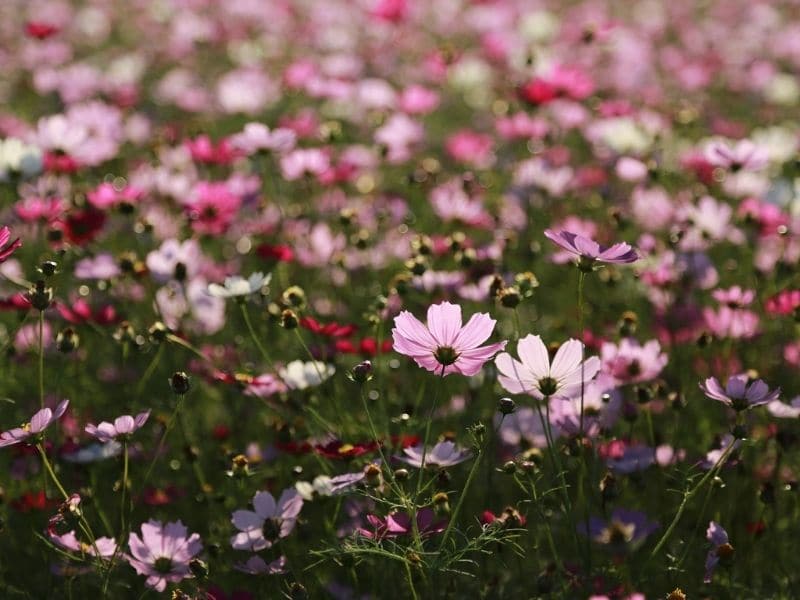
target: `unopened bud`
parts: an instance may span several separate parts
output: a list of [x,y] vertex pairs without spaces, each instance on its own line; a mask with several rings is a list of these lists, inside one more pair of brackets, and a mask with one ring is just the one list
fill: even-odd
[[355,382],[360,383],[365,383],[372,379],[372,363],[368,360],[366,360],[353,367],[350,374],[350,378]]
[[57,334],[56,341],[56,347],[58,351],[67,354],[78,348],[80,339],[77,333],[72,328],[68,327]]
[[281,313],[281,326],[288,330],[295,329],[299,326],[299,321],[296,314],[293,310],[287,309]]
[[516,405],[514,400],[508,397],[504,397],[499,400],[498,405],[498,411],[503,415],[508,415],[513,413],[516,409]]
[[169,380],[170,386],[174,394],[181,396],[186,394],[189,390],[191,385],[189,376],[184,372],[181,371],[173,373]]

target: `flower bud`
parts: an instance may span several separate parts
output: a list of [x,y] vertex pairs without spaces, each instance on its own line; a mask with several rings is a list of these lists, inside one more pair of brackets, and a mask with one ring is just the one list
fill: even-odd
[[161,342],[165,340],[170,331],[168,327],[164,323],[157,321],[148,329],[148,333],[152,341],[157,342]]
[[308,593],[306,589],[302,584],[296,582],[291,584],[289,594],[290,600],[305,600],[309,597]]
[[281,314],[281,326],[288,330],[296,329],[299,325],[299,321],[295,312],[289,309],[285,309]]
[[231,465],[232,463],[230,474],[235,477],[245,477],[249,475],[249,459],[243,454],[238,454],[232,458]]
[[53,295],[52,288],[46,286],[45,282],[42,280],[38,280],[29,290],[26,295],[27,298],[33,307],[39,311],[43,311],[47,309],[52,301]]
[[282,293],[281,300],[284,305],[296,309],[301,309],[305,307],[306,303],[306,296],[304,290],[298,286],[290,286]]
[[199,580],[204,580],[208,577],[209,569],[207,563],[198,558],[194,558],[189,562],[189,566],[190,570],[195,577]]
[[499,399],[498,406],[498,410],[503,416],[508,415],[513,413],[516,409],[516,405],[513,399],[506,397]]
[[507,474],[512,475],[516,473],[517,469],[517,465],[515,461],[509,460],[504,463],[502,467],[502,471]]
[[439,516],[446,516],[450,514],[450,510],[449,499],[446,493],[442,492],[437,492],[433,497],[433,505],[435,513]]
[[669,593],[666,600],[686,600],[687,596],[680,588],[676,588],[676,589]]
[[395,480],[402,482],[408,480],[409,476],[409,471],[404,468],[398,468],[393,472],[393,476]]
[[521,303],[522,297],[519,289],[515,286],[510,286],[498,291],[497,297],[501,304],[503,306],[507,308],[516,308]]
[[173,373],[169,380],[172,391],[177,395],[181,396],[186,394],[189,390],[191,386],[189,376],[184,372],[181,371]]
[[67,354],[78,348],[80,339],[77,333],[72,328],[68,327],[57,334],[56,341],[56,346],[57,350],[65,354]]
[[350,375],[351,380],[357,383],[365,383],[372,379],[372,364],[368,359],[352,367]]
[[46,277],[50,277],[54,275],[58,270],[58,266],[56,262],[52,261],[45,261],[40,264],[39,271]]

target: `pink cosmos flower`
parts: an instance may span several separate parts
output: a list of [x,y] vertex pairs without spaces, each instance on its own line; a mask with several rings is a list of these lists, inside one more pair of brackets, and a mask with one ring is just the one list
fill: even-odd
[[705,156],[712,165],[733,171],[746,170],[757,170],[765,166],[768,160],[768,153],[750,140],[744,139],[733,144],[723,141],[712,142],[706,149]]
[[35,413],[30,422],[16,428],[0,433],[0,447],[5,447],[17,444],[39,434],[62,416],[66,410],[70,400],[64,400],[59,403],[54,411],[49,408],[45,408]]
[[[361,528],[357,530],[359,534],[365,537],[379,541],[385,538],[393,538],[411,533],[413,529],[410,516],[403,512],[396,512],[383,519],[375,515],[370,515],[366,517],[371,529]],[[435,515],[433,508],[425,507],[417,512],[417,529],[421,536],[427,536],[444,531],[447,524],[446,520],[434,521]]]
[[614,244],[608,247],[602,246],[593,240],[567,231],[554,232],[548,229],[543,233],[546,237],[565,250],[573,254],[582,268],[591,268],[594,262],[613,263],[620,264],[636,262],[640,256],[633,247],[623,242]]
[[94,545],[79,541],[74,530],[61,534],[56,534],[55,531],[48,531],[48,536],[51,542],[62,549],[91,556],[97,556],[97,554],[104,558],[109,558],[115,555],[117,548],[116,542],[112,538],[106,537],[100,537],[96,539]]
[[188,536],[188,531],[181,521],[163,524],[159,521],[151,520],[141,525],[141,537],[132,531],[128,543],[131,553],[125,557],[138,574],[146,576],[146,585],[160,592],[165,590],[167,583],[176,583],[188,577],[192,577],[189,566],[190,561],[203,550],[199,535],[195,533]]
[[185,205],[194,231],[205,234],[214,235],[224,234],[236,217],[241,205],[241,198],[232,193],[225,182],[204,182],[197,183]]
[[461,307],[447,302],[429,306],[427,313],[427,326],[423,324],[407,311],[401,312],[394,320],[395,327],[392,331],[394,349],[400,353],[413,358],[418,365],[430,371],[444,375],[455,373],[471,376],[479,372],[484,363],[505,347],[507,341],[481,346],[491,334],[496,323],[487,313],[475,313],[466,324],[462,326]]
[[643,347],[637,340],[630,338],[623,338],[618,345],[608,342],[603,343],[601,347],[601,355],[603,371],[612,377],[617,384],[642,383],[653,379],[658,376],[668,361],[668,356],[661,352],[661,346],[657,340],[648,341]]
[[600,368],[600,361],[596,356],[583,360],[583,343],[572,338],[560,346],[551,364],[548,351],[540,336],[529,334],[518,341],[517,350],[520,360],[516,360],[508,353],[500,353],[494,361],[499,372],[498,381],[509,393],[525,393],[540,399],[553,396],[567,398],[579,391],[582,384],[592,380]]
[[6,226],[0,227],[0,263],[5,262],[22,244],[19,238],[17,238],[9,243],[11,236],[10,229]]
[[448,137],[445,141],[445,148],[447,152],[454,160],[472,165],[477,168],[488,168],[494,162],[493,145],[493,140],[491,136],[468,130],[461,130]]
[[102,422],[98,425],[91,424],[87,424],[85,428],[85,432],[102,442],[108,442],[120,437],[126,438],[131,435],[145,424],[150,414],[149,410],[138,414],[134,417],[129,415],[124,415],[116,418],[113,424],[109,422]]
[[747,410],[760,405],[767,404],[778,398],[781,392],[780,388],[770,391],[766,383],[759,379],[751,382],[746,374],[739,374],[730,377],[724,389],[716,378],[712,377],[705,380],[700,387],[707,397],[721,402],[737,411]]
[[257,492],[253,498],[252,503],[255,511],[243,510],[238,510],[233,513],[231,521],[240,531],[230,539],[233,549],[257,552],[271,547],[278,539],[287,537],[293,529],[303,505],[303,500],[295,488],[290,488],[283,491],[277,503],[270,492],[262,491]]

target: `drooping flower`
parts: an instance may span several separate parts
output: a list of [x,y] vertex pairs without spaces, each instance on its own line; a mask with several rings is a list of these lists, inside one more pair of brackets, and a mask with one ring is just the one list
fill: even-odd
[[5,262],[22,244],[19,238],[17,238],[11,242],[11,232],[7,226],[0,227],[0,263]]
[[734,554],[734,547],[730,544],[728,535],[725,529],[715,521],[710,521],[706,534],[707,539],[712,545],[706,557],[705,566],[704,583],[710,583],[712,579],[713,573],[721,560],[728,559]]
[[463,327],[461,307],[447,302],[429,306],[427,313],[427,326],[423,324],[408,311],[401,312],[394,320],[395,327],[392,331],[395,350],[414,359],[418,365],[432,372],[444,375],[455,373],[471,376],[479,372],[485,362],[505,347],[507,341],[481,346],[491,334],[496,322],[486,313],[475,313]]
[[286,572],[287,561],[284,555],[269,563],[257,555],[253,555],[245,563],[236,563],[233,567],[237,570],[252,575],[271,575],[282,574]]
[[600,361],[596,356],[583,360],[583,343],[572,338],[560,346],[551,364],[548,351],[540,336],[529,334],[518,341],[517,351],[520,360],[516,360],[508,353],[500,353],[494,361],[499,372],[498,381],[509,393],[526,393],[540,399],[553,396],[567,398],[580,391],[580,387],[592,379],[600,369]]
[[167,583],[175,583],[192,576],[189,565],[190,561],[202,551],[202,545],[199,534],[195,533],[188,535],[188,531],[181,521],[166,523],[154,520],[141,524],[141,536],[133,532],[130,535],[128,544],[131,554],[125,558],[138,574],[146,576],[146,585],[160,592],[165,590]]
[[303,499],[295,489],[290,488],[283,491],[277,503],[272,495],[265,491],[259,491],[254,495],[252,502],[255,511],[245,510],[238,510],[233,513],[231,521],[240,531],[230,539],[233,548],[239,550],[249,550],[255,552],[269,548],[279,539],[287,537],[294,528],[297,517],[303,507]]
[[55,411],[49,408],[45,408],[38,411],[32,416],[31,421],[19,427],[0,433],[0,448],[10,446],[24,441],[39,434],[62,416],[66,410],[70,400],[64,400],[57,405]]
[[112,538],[106,537],[100,537],[95,540],[94,545],[79,541],[74,530],[69,531],[63,534],[58,534],[54,531],[48,530],[48,536],[49,540],[59,547],[65,550],[92,556],[100,556],[104,558],[109,558],[115,555],[117,548],[116,542]]
[[767,404],[777,399],[781,392],[780,388],[770,391],[766,383],[759,379],[751,382],[746,373],[730,376],[724,389],[716,378],[710,377],[700,384],[701,389],[707,397],[721,402],[737,411],[747,410],[762,405]]
[[425,466],[442,467],[447,467],[459,464],[467,460],[471,457],[471,453],[463,448],[459,448],[456,444],[450,441],[444,441],[438,443],[424,452],[422,444],[402,449],[406,456],[395,457],[399,460],[419,469],[423,463]]
[[124,415],[116,418],[113,423],[107,422],[102,422],[97,425],[91,424],[87,424],[85,428],[86,433],[94,437],[102,442],[108,442],[120,438],[126,438],[131,435],[145,424],[150,414],[150,409],[139,414],[134,417],[130,415]]
[[640,259],[639,255],[633,247],[623,241],[607,247],[599,244],[593,240],[567,231],[554,232],[548,229],[543,233],[546,237],[565,250],[573,254],[580,268],[586,270],[591,270],[596,262],[620,264],[631,263]]

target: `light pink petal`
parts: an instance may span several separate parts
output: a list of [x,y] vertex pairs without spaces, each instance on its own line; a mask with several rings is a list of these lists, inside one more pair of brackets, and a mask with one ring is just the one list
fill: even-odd
[[713,377],[707,379],[704,383],[700,384],[700,387],[709,398],[724,402],[730,404],[730,399],[726,394],[725,390],[721,386],[717,379]]
[[[414,356],[428,352],[433,352],[438,345],[426,327],[408,311],[403,311],[394,319],[395,327],[392,331],[395,349],[399,352],[410,356]],[[398,350],[398,346],[402,346],[406,350]]]
[[457,351],[462,352],[479,346],[489,338],[496,324],[495,320],[485,313],[476,313],[468,321],[457,335],[454,346]]
[[583,345],[580,341],[574,339],[570,339],[559,347],[552,364],[550,368],[550,376],[559,381],[566,376],[574,371],[581,364]]
[[536,380],[550,376],[550,366],[549,355],[546,346],[538,335],[530,334],[519,340],[517,348],[517,352],[520,360],[533,375]]
[[117,434],[129,434],[133,432],[135,428],[135,422],[132,416],[128,415],[124,415],[116,418],[114,424],[114,428]]
[[283,491],[280,497],[278,504],[277,512],[283,519],[291,519],[297,517],[301,510],[303,505],[303,500],[295,488],[290,488]]
[[147,410],[138,414],[135,418],[135,423],[136,429],[141,428],[147,421],[150,415],[151,411]]
[[36,412],[31,419],[30,424],[30,429],[31,433],[39,433],[45,429],[52,421],[53,414],[50,408],[46,408]]
[[437,305],[432,305],[428,308],[427,317],[427,325],[431,334],[436,341],[438,346],[453,347],[457,336],[462,326],[461,306],[447,302],[443,302]]
[[536,386],[536,380],[524,365],[518,361],[512,358],[510,354],[504,352],[498,355],[495,359],[495,365],[499,372],[498,380],[505,390],[512,394],[521,393],[531,394]]

